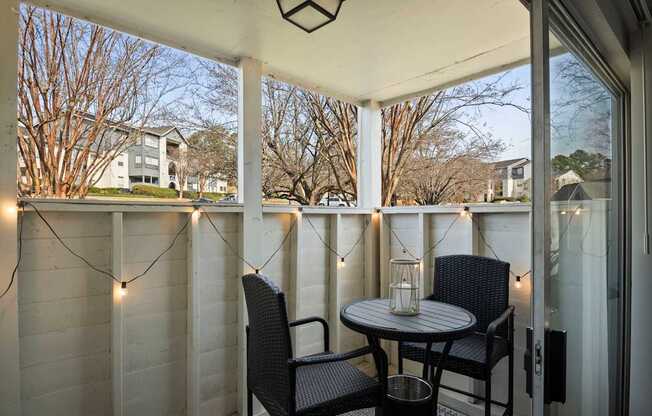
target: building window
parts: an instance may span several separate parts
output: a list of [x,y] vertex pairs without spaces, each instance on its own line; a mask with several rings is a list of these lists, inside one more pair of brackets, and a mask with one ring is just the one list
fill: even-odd
[[119,163],[117,163],[119,167],[120,167],[124,166],[124,162],[120,161],[117,162]]
[[159,160],[156,158],[149,157],[145,157],[145,163],[147,166],[158,167],[159,165]]
[[141,167],[142,163],[142,156],[138,155],[136,156],[135,157],[135,166],[137,167]]
[[517,179],[522,179],[524,176],[524,168],[522,167],[512,168],[512,178]]
[[149,147],[158,148],[158,143],[160,142],[156,139],[148,136],[146,137],[145,138],[145,145]]
[[136,145],[140,145],[138,146],[142,145],[142,137],[140,136],[139,135],[136,139]]

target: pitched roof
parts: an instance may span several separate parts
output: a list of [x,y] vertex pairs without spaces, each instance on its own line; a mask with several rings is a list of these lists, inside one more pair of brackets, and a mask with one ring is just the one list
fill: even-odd
[[493,164],[497,169],[509,167],[510,166],[518,163],[519,165],[520,166],[529,163],[529,159],[525,158],[515,158],[517,159],[513,159],[498,161],[493,163]]
[[602,181],[593,181],[566,185],[562,186],[551,198],[552,201],[568,201],[589,200],[610,198],[611,188],[611,181],[607,180]]
[[145,127],[144,130],[153,134],[160,136],[162,136],[176,128],[173,126],[160,126],[158,127]]

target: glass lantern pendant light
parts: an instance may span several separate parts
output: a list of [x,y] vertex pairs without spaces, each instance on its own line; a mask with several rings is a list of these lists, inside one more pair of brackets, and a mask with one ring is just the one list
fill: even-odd
[[312,32],[332,22],[336,19],[342,4],[345,0],[276,0],[280,11],[283,18],[308,33]]
[[391,281],[389,289],[390,301],[390,312],[397,315],[417,315],[419,312],[419,286],[421,262],[419,260],[397,259],[390,259],[390,271]]

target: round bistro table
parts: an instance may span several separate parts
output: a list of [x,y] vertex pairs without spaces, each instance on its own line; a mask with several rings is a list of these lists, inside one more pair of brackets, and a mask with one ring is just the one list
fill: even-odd
[[[463,338],[473,332],[476,322],[476,317],[470,312],[460,307],[440,302],[425,300],[420,301],[420,314],[413,316],[404,316],[392,314],[389,309],[389,299],[371,299],[357,301],[343,307],[340,312],[340,319],[345,326],[359,333],[366,335],[371,345],[379,346],[379,339],[408,342],[426,343],[426,350],[425,363],[429,363],[432,344],[445,342],[432,384],[433,390],[433,406],[437,405],[439,387],[444,363],[455,340]],[[423,379],[428,380],[428,365],[423,365]]]

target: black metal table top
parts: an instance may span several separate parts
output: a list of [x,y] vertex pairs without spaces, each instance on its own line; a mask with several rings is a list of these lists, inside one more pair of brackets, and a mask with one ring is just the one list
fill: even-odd
[[391,340],[415,342],[443,342],[463,338],[474,330],[476,323],[476,317],[470,312],[460,307],[440,302],[424,300],[420,304],[420,314],[413,316],[406,316],[394,315],[389,311],[389,299],[370,299],[357,301],[343,307],[340,312],[340,318],[343,324],[354,331],[373,337]]

